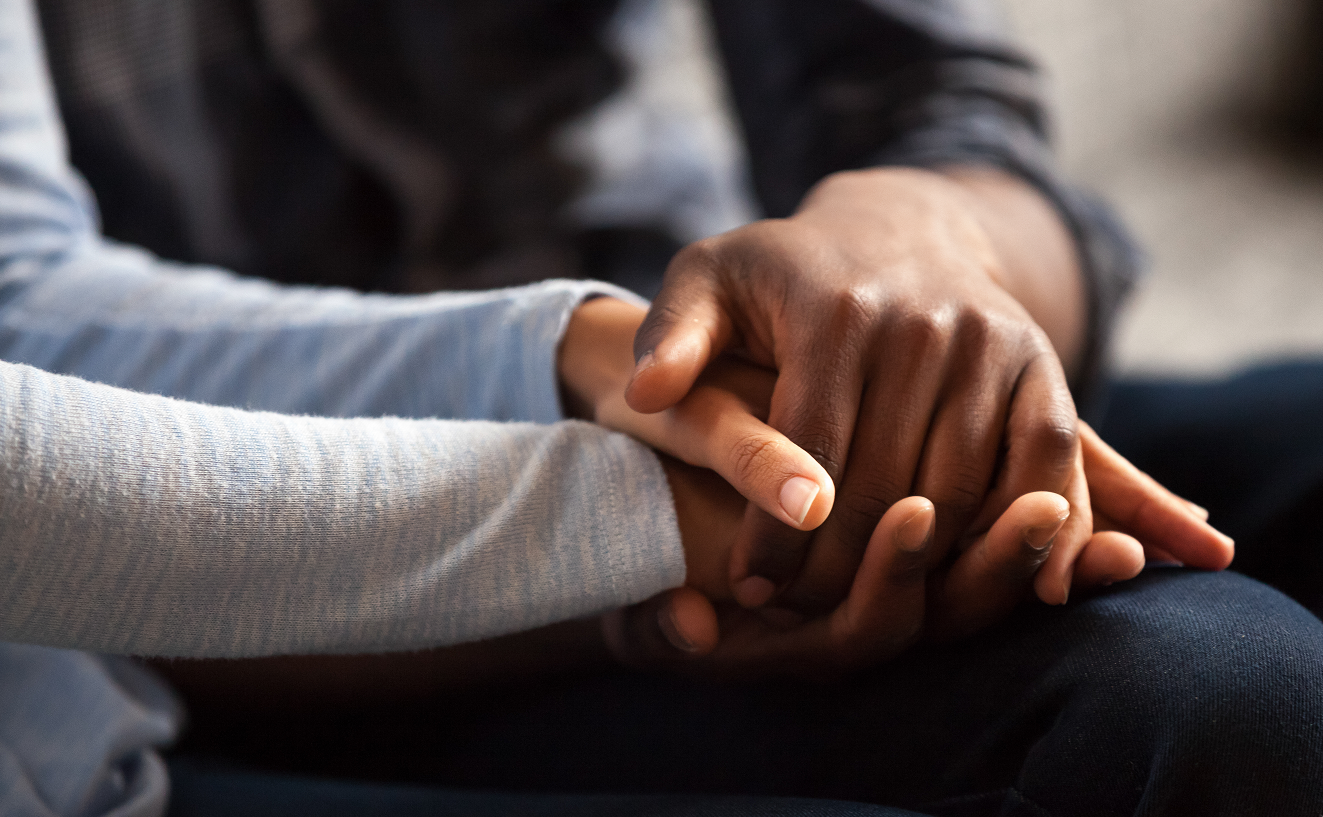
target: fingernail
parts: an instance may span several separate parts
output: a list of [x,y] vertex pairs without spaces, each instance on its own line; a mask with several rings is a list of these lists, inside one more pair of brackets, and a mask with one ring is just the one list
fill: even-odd
[[668,606],[659,610],[657,617],[659,626],[667,641],[673,646],[682,651],[689,653],[695,652],[696,648],[680,631],[674,619],[673,610]]
[[1233,539],[1220,531],[1214,530],[1214,532],[1224,544],[1233,549],[1235,544],[1234,539]]
[[1208,510],[1197,504],[1188,500],[1185,500],[1186,504],[1195,516],[1206,522],[1209,518],[1210,515]]
[[783,485],[780,492],[780,502],[783,510],[789,518],[793,520],[796,525],[802,524],[820,490],[817,483],[804,477],[798,476],[788,479]]
[[734,594],[737,601],[741,606],[751,609],[762,607],[775,595],[776,587],[774,583],[762,576],[749,576],[736,584],[734,588]]
[[1025,531],[1024,542],[1030,549],[1041,551],[1049,549],[1053,543],[1056,535],[1062,526],[1064,519],[1051,524],[1030,528]]
[[933,515],[927,508],[912,515],[898,530],[896,536],[896,546],[903,551],[913,553],[923,550],[932,540],[935,527]]
[[635,369],[633,373],[633,377],[637,377],[640,373],[656,364],[655,353],[650,349],[637,359]]

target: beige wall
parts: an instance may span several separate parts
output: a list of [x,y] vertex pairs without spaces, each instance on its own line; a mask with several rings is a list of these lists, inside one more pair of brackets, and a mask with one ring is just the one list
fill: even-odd
[[1116,348],[1120,368],[1133,372],[1216,375],[1262,359],[1323,355],[1323,195],[1322,148],[1311,166],[1252,136],[1256,120],[1285,82],[1283,48],[1299,32],[1304,0],[1006,0],[1014,28],[1047,70],[1055,106],[1059,152],[1067,174],[1101,192],[1114,203],[1152,256],[1151,276],[1124,319]]
[[1270,94],[1280,72],[1281,50],[1301,15],[1301,0],[1005,0],[1013,29],[1047,71],[1056,111],[1057,136],[1064,165],[1075,174],[1105,174],[1107,167],[1156,138],[1229,109],[1258,105]]

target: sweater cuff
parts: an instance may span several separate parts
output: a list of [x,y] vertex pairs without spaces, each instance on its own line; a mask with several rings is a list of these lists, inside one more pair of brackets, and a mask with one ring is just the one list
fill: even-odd
[[551,280],[521,290],[530,303],[524,326],[521,344],[523,367],[523,394],[515,396],[515,404],[524,404],[519,417],[540,423],[551,423],[566,419],[561,402],[557,364],[559,346],[574,312],[582,303],[596,297],[612,297],[647,309],[649,303],[630,291],[608,283],[593,281]]

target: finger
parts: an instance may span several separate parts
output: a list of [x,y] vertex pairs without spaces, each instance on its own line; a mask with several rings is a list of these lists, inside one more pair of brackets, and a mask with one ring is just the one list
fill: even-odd
[[635,336],[634,347],[636,366],[625,393],[628,405],[638,412],[655,413],[674,405],[687,394],[704,368],[730,341],[733,329],[730,317],[723,306],[718,266],[714,255],[700,242],[681,251],[668,268],[663,285]]
[[[967,370],[961,376],[947,375],[953,387],[942,399],[933,420],[916,474],[914,492],[932,499],[937,509],[936,553],[943,554],[967,531],[985,502],[994,475],[1006,421],[1007,407],[1017,371],[1009,375],[975,355],[960,365]],[[962,339],[962,344],[984,345],[982,332]]]
[[1073,580],[1073,588],[1092,588],[1105,586],[1132,578],[1141,572],[1145,563],[1145,552],[1143,546],[1131,536],[1115,531],[1103,531],[1094,533],[1076,561]]
[[764,670],[820,678],[894,656],[917,639],[923,624],[926,573],[936,514],[931,502],[921,497],[908,497],[894,504],[876,527],[846,600],[828,616],[816,618],[796,627],[736,645],[722,657],[740,665],[758,667]]
[[1089,488],[1084,473],[1082,451],[1076,450],[1071,476],[1062,494],[1070,506],[1070,515],[1057,535],[1051,553],[1034,578],[1035,592],[1044,603],[1055,605],[1065,604],[1070,594],[1077,560],[1094,534],[1094,517],[1090,501]]
[[941,385],[941,350],[932,349],[927,340],[899,333],[887,338],[888,353],[880,362],[865,391],[845,471],[839,485],[832,512],[815,535],[798,576],[782,595],[779,602],[798,610],[823,615],[835,608],[847,595],[874,530],[889,507],[910,494]]
[[[822,466],[824,473],[834,482],[843,470],[862,391],[862,375],[857,364],[857,342],[832,344],[834,354],[820,353],[812,346],[794,355],[778,376],[769,414],[769,425],[781,431]],[[731,567],[732,590],[738,603],[749,608],[763,606],[793,579],[801,565],[811,538],[800,530],[786,527],[777,516],[751,509],[736,541]]]
[[814,530],[828,517],[834,502],[835,486],[825,469],[808,453],[754,415],[744,400],[722,387],[700,383],[670,411],[649,415],[638,414],[624,404],[623,399],[609,401],[598,419],[603,425],[627,431],[642,441],[693,466],[714,470],[742,495],[784,525],[800,530]]
[[690,588],[677,588],[660,594],[640,603],[607,614],[602,618],[603,637],[611,653],[624,664],[640,668],[657,668],[685,663],[710,653],[718,643],[718,625],[715,611],[710,602],[700,593]]
[[1119,529],[1133,536],[1146,546],[1161,549],[1186,565],[1203,569],[1220,570],[1228,566],[1234,556],[1234,541],[1209,525],[1203,517],[1206,512],[1170,492],[1111,448],[1087,424],[1080,422],[1080,436],[1090,493],[1099,509],[1107,515]]
[[975,540],[944,576],[932,583],[929,607],[929,635],[939,639],[957,638],[973,633],[1000,619],[1024,599],[1036,573],[1052,554],[1055,541],[1071,513],[1070,503],[1062,496],[1048,492],[1035,492],[1018,498],[984,535]]
[[834,503],[835,487],[830,475],[811,455],[788,438],[754,416],[738,398],[720,388],[701,386],[677,406],[671,420],[676,426],[670,438],[688,441],[690,463],[715,470],[741,494],[780,522],[798,530],[813,530],[826,519]]
[[898,652],[917,638],[923,622],[925,583],[936,527],[936,507],[926,498],[915,496],[899,501],[885,514],[875,530],[845,602],[830,617],[836,643],[858,659],[880,658]]
[[1015,384],[1005,429],[1005,451],[1003,461],[992,490],[971,527],[976,532],[990,527],[1017,498],[1036,491],[1047,491],[1062,494],[1072,476],[1079,447],[1076,410],[1059,361],[1053,352],[1045,350],[1027,363]]

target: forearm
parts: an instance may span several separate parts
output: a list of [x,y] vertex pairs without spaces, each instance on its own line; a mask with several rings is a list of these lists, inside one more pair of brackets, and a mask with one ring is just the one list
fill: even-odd
[[361,294],[340,290],[283,287],[226,273],[165,263],[147,254],[90,240],[67,253],[14,260],[0,275],[0,358],[130,389],[218,405],[326,416],[409,416],[554,422],[560,418],[554,350],[574,308],[590,293],[617,291],[591,282],[551,282],[509,290],[407,297]]
[[136,394],[10,364],[0,364],[0,485],[0,554],[8,567],[0,576],[0,639],[111,652],[175,656],[238,656],[415,649],[491,637],[600,612],[645,598],[684,581],[684,562],[669,492],[657,459],[634,441],[578,422],[544,426],[471,422],[324,419],[252,413]]

